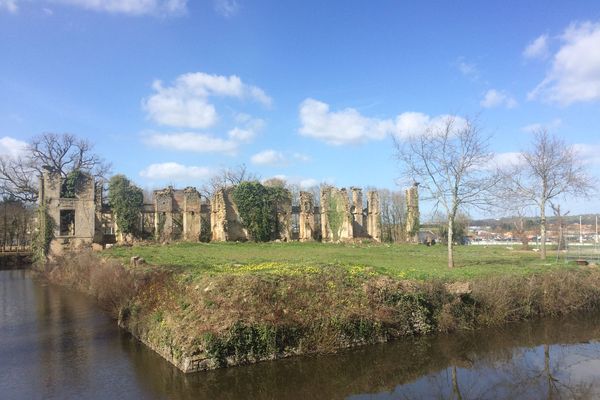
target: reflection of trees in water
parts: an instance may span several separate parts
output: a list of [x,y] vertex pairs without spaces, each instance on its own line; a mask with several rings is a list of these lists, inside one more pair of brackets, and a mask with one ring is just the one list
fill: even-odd
[[[185,375],[131,339],[124,340],[123,347],[132,359],[138,380],[158,397],[222,399],[237,399],[241,398],[264,399],[349,398],[364,399],[359,393],[377,393],[368,395],[369,399],[435,398],[460,400],[506,398],[552,398],[593,398],[592,383],[582,383],[561,372],[574,363],[572,346],[551,346],[546,358],[542,343],[578,343],[600,335],[598,319],[588,319],[570,323],[566,320],[511,325],[505,329],[485,330],[435,337],[416,338],[380,345],[366,347],[333,355],[300,357],[220,370]],[[590,352],[589,358],[578,357],[579,362],[600,357],[600,346],[591,343],[582,351],[584,355]],[[549,384],[557,389],[547,390]]]

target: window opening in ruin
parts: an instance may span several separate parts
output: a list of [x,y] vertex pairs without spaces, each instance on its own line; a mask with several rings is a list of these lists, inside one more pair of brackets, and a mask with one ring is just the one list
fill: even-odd
[[60,210],[60,236],[75,236],[75,210]]

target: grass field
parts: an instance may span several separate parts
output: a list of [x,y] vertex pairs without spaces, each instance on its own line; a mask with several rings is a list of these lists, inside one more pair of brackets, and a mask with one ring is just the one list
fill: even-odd
[[415,245],[300,243],[178,243],[166,245],[140,245],[132,247],[114,247],[103,252],[104,257],[123,259],[126,263],[134,255],[142,257],[151,265],[175,267],[196,275],[229,273],[236,274],[247,274],[252,273],[286,275],[318,272],[324,268],[344,268],[355,274],[382,274],[397,278],[424,280],[434,278],[450,281],[475,278],[499,274],[516,275],[531,274],[566,268],[572,269],[581,268],[570,264],[566,266],[562,260],[558,264],[552,254],[544,263],[533,251],[522,251],[501,246],[457,246],[455,252],[456,268],[448,269],[446,262],[446,248],[440,245],[430,247]]

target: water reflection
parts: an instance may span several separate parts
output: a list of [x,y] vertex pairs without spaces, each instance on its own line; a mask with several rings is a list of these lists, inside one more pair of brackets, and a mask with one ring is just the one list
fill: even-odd
[[335,355],[302,357],[235,368],[185,375],[122,331],[86,297],[64,289],[35,282],[24,271],[0,271],[0,398],[53,398],[202,399],[420,399],[494,399],[498,398],[549,399],[571,398],[590,399],[600,397],[600,324],[600,316],[510,325],[506,328],[408,340],[362,348]]

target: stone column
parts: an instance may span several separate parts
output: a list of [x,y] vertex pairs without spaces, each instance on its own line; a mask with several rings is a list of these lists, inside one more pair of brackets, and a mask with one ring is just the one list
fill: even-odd
[[341,221],[342,221],[339,233],[339,240],[350,240],[354,238],[353,219],[348,193],[346,189],[343,188],[336,192],[336,199],[337,211],[341,217]]
[[224,189],[218,189],[213,196],[211,204],[211,241],[227,241],[226,214],[225,193]]
[[408,241],[414,242],[418,242],[418,234],[420,227],[419,216],[420,218],[419,211],[418,184],[414,183],[410,188],[406,190],[406,206],[407,208],[406,225],[405,229]]
[[188,187],[184,189],[183,214],[183,239],[191,241],[198,241],[200,237],[201,227],[201,197],[198,191],[192,187]]
[[363,208],[363,200],[362,189],[353,187],[351,188],[352,192],[352,205],[351,209],[353,218],[353,229],[354,237],[359,237],[364,236],[364,231]]
[[158,240],[163,241],[168,241],[172,239],[173,231],[173,190],[171,186],[165,189],[154,191],[155,209],[155,233]]
[[290,241],[292,236],[291,228],[292,228],[291,220],[292,216],[292,206],[291,193],[287,192],[288,195],[280,202],[276,206],[276,216],[279,230],[278,235],[280,240],[285,241]]
[[369,191],[367,194],[368,204],[367,227],[368,233],[371,238],[379,243],[381,240],[381,214],[379,197],[379,193],[376,191]]
[[323,186],[320,190],[320,212],[321,216],[320,220],[321,224],[321,237],[324,242],[332,240],[332,236],[331,229],[329,223],[329,209],[331,200],[332,192],[332,188],[327,186]]
[[311,241],[314,239],[315,229],[314,206],[314,202],[313,195],[308,192],[300,191],[300,203],[299,226],[299,240],[302,242],[307,241]]

